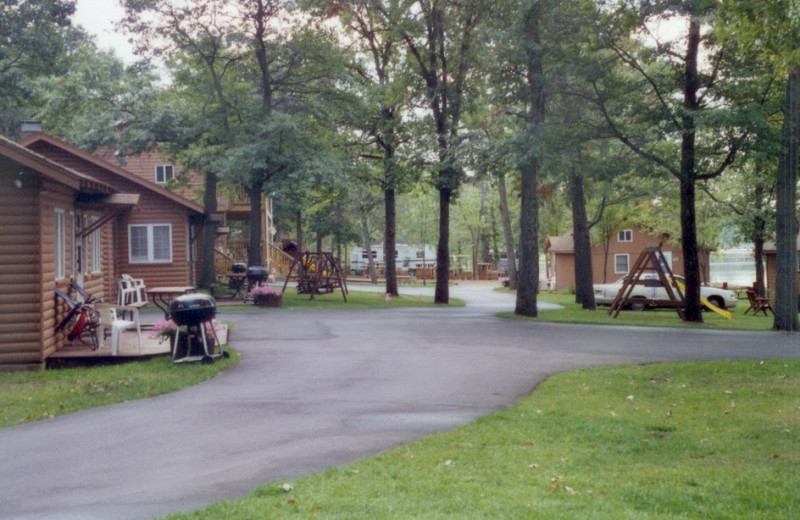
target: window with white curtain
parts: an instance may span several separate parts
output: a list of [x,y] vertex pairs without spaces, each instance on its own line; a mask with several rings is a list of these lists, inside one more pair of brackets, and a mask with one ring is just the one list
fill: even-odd
[[129,259],[130,263],[172,263],[172,236],[170,224],[146,224],[144,225],[129,225]]

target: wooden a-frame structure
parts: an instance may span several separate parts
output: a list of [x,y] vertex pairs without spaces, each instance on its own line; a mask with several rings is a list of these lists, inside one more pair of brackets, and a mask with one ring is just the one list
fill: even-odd
[[677,284],[673,285],[673,274],[660,245],[646,247],[638,258],[608,310],[608,314],[616,318],[622,310],[630,304],[640,302],[642,298],[630,298],[636,284],[644,283],[639,280],[645,271],[653,271],[657,274],[661,285],[665,290],[669,298],[668,300],[657,300],[647,299],[642,303],[655,303],[662,306],[675,308],[680,318],[684,319],[685,296]]
[[312,301],[316,294],[326,294],[334,292],[337,288],[341,290],[345,303],[347,290],[345,277],[339,264],[331,252],[312,252],[306,251],[298,256],[292,264],[287,275],[283,288],[284,294],[288,284],[296,268],[298,269],[296,276],[298,294],[309,294]]

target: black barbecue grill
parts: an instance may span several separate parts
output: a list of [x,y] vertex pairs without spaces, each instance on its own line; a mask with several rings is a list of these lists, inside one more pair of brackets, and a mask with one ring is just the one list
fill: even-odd
[[[173,347],[173,363],[192,361],[212,362],[216,358],[224,356],[228,357],[228,353],[222,349],[213,326],[213,320],[216,314],[216,301],[212,296],[205,294],[188,294],[176,298],[171,302],[169,307],[172,320],[179,326]],[[187,340],[185,357],[177,358],[179,340],[184,326]],[[208,323],[214,342],[209,350],[206,334],[206,324]],[[219,346],[218,354],[213,354],[215,344]]]
[[267,282],[269,277],[269,272],[267,268],[259,266],[248,266],[246,272],[249,289],[256,286]]

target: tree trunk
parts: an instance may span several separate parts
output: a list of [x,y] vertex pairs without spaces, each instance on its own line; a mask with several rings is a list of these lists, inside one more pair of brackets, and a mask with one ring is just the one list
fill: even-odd
[[681,203],[680,207],[681,221],[682,251],[684,260],[685,289],[684,293],[686,304],[684,311],[684,320],[688,322],[703,322],[700,301],[700,279],[695,216],[695,182],[681,179],[680,186]]
[[441,304],[449,304],[449,224],[450,214],[451,192],[450,187],[441,187],[439,190],[439,237],[437,247],[435,292],[434,303]]
[[[297,253],[297,257],[300,258],[303,256],[304,238],[303,239],[302,218],[302,211],[298,209],[295,216],[296,220]],[[303,271],[303,263],[302,261],[298,263],[298,277],[302,275]]]
[[800,65],[795,65],[790,72],[787,85],[782,136],[782,151],[779,163],[776,185],[776,247],[777,251],[776,268],[775,316],[773,328],[777,330],[790,331],[800,330],[800,321],[798,317],[798,272],[797,241],[798,233],[797,210],[798,156],[800,149]]
[[610,232],[608,226],[605,226],[603,230],[603,249],[604,253],[603,264],[603,284],[608,283],[607,275],[608,271],[608,266],[610,251],[610,241],[611,243]]
[[520,315],[534,317],[538,316],[537,301],[539,270],[538,253],[538,202],[536,198],[536,193],[538,170],[538,161],[534,158],[524,165],[521,172],[521,191],[522,195],[520,221],[520,264],[515,314]]
[[216,197],[217,177],[215,173],[206,172],[204,182],[204,211],[206,218],[203,228],[203,252],[200,273],[200,278],[198,281],[198,285],[203,288],[210,288],[216,281],[215,264],[215,245],[217,226],[218,223],[208,218],[217,213],[217,202]]
[[304,246],[303,241],[302,216],[302,210],[297,210],[295,215],[296,221],[296,231],[298,254],[302,255]]
[[507,198],[507,193],[505,179],[505,174],[499,174],[498,179],[499,203],[506,250],[509,285],[509,289],[517,289],[517,280],[516,257],[511,221]]
[[262,230],[262,223],[261,186],[259,182],[250,184],[247,191],[250,201],[250,231],[248,251],[248,266],[261,266],[261,250],[262,244],[261,240]]
[[756,224],[761,232],[756,232],[752,239],[754,244],[754,257],[756,273],[755,290],[756,295],[763,298],[766,294],[764,262],[763,245],[764,247],[765,238],[763,233],[764,229],[764,220],[758,217]]
[[692,16],[689,25],[684,83],[684,105],[685,111],[682,117],[683,133],[681,148],[680,193],[681,235],[686,283],[685,298],[684,320],[688,322],[703,322],[700,300],[700,270],[698,254],[695,202],[695,183],[696,177],[695,152],[696,127],[693,113],[699,108],[697,93],[699,89],[698,62],[698,55],[700,40],[700,29],[698,20]]
[[[525,160],[521,168],[520,252],[520,265],[515,314],[533,317],[538,316],[537,303],[539,269],[538,246],[538,202],[536,198],[536,192],[538,181],[538,159],[535,155]],[[525,14],[523,34],[526,45],[527,74],[529,105],[526,121],[527,141],[530,147],[535,144],[540,125],[544,123],[545,109],[543,61],[539,23],[541,4],[536,1]]]
[[385,263],[386,293],[395,296],[399,295],[397,283],[396,270],[396,201],[395,190],[388,186],[384,191],[385,227],[384,248],[386,260]]
[[573,166],[571,177],[571,188],[574,248],[576,291],[576,303],[581,303],[583,310],[595,310],[596,306],[592,284],[593,280],[591,246],[585,202],[583,177],[577,166]]

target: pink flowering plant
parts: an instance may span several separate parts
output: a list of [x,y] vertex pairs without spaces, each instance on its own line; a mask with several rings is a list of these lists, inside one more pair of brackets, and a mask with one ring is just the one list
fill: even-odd
[[[163,319],[156,322],[149,337],[152,339],[159,339],[161,343],[172,340],[179,329],[178,325],[171,319]],[[216,319],[210,321],[204,322],[205,332],[208,338],[221,337],[227,337],[228,326],[224,323],[220,322]],[[180,327],[182,333],[185,333],[186,327]]]
[[178,328],[177,324],[171,319],[163,319],[156,322],[153,327],[150,337],[152,339],[161,339],[162,341],[171,337],[177,332]]
[[280,294],[277,290],[270,286],[264,285],[259,285],[254,287],[248,292],[248,296],[251,298],[258,296],[276,296]]

